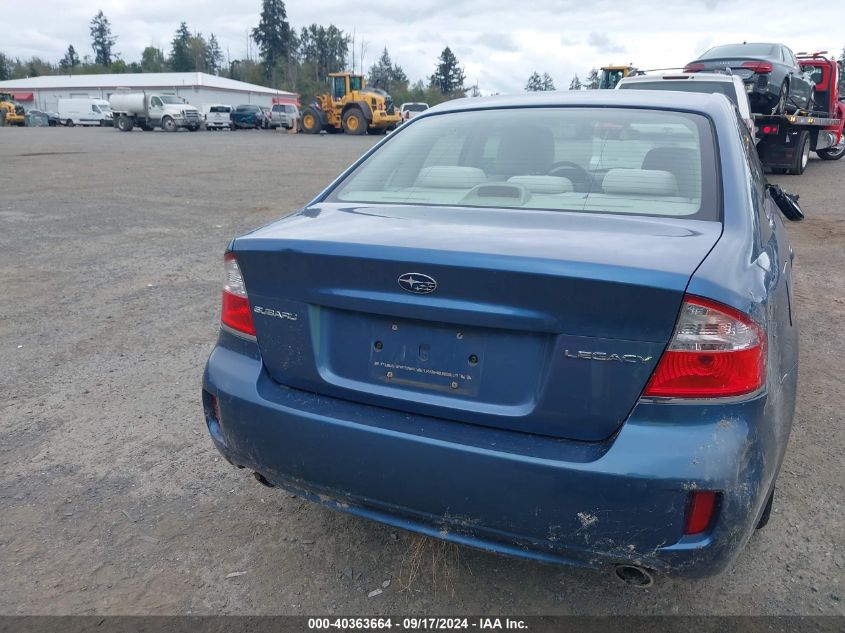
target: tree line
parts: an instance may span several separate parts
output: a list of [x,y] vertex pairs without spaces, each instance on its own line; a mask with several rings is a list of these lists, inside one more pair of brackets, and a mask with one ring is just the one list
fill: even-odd
[[[355,34],[349,34],[332,24],[327,26],[314,24],[296,30],[288,21],[284,0],[261,0],[260,22],[249,32],[259,55],[254,59],[250,49],[242,59],[233,59],[224,54],[214,32],[206,38],[201,32],[192,31],[186,22],[181,22],[173,35],[168,52],[152,45],[144,49],[139,60],[127,61],[114,51],[118,39],[102,9],[89,22],[92,54],[80,54],[73,44],[69,45],[63,57],[55,63],[36,56],[29,59],[11,58],[0,52],[0,80],[13,79],[43,75],[166,72],[204,72],[256,84],[299,93],[304,104],[326,90],[326,79],[329,72],[356,68]],[[466,74],[454,53],[448,46],[440,53],[431,76],[411,82],[402,67],[392,61],[386,47],[368,72],[368,85],[387,91],[398,101],[424,101],[433,104],[464,95],[479,96],[478,87],[466,86]],[[530,92],[556,90],[554,80],[548,73],[539,74],[535,70],[527,80],[525,90]],[[569,90],[598,89],[600,72],[592,67],[583,83],[577,74],[570,81]],[[840,89],[845,95],[845,46],[840,57]],[[362,67],[367,42],[360,42],[359,60]]]
[[[55,62],[35,56],[29,59],[12,58],[0,52],[0,80],[49,75],[72,74],[181,72],[203,72],[265,86],[300,93],[303,104],[327,90],[327,73],[348,69],[357,70],[355,37],[334,25],[313,24],[296,29],[289,23],[284,0],[262,0],[259,23],[250,32],[251,43],[255,44],[255,56],[250,46],[243,58],[233,59],[223,51],[214,33],[207,37],[182,22],[177,27],[167,50],[150,45],[143,50],[139,59],[127,61],[116,50],[118,39],[107,16],[100,10],[89,22],[91,54],[81,54],[73,44],[69,45],[63,57]],[[389,92],[397,102],[424,101],[433,104],[464,95],[470,90],[476,95],[479,90],[466,87],[466,78],[463,68],[450,48],[446,47],[436,61],[432,75],[411,83],[402,67],[392,61],[386,47],[367,73],[369,85]],[[360,42],[358,61],[362,65],[367,42]]]

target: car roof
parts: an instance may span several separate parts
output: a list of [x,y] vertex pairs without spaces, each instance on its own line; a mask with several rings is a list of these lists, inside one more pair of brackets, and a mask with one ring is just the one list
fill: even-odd
[[465,98],[449,101],[430,108],[415,118],[420,119],[445,113],[478,110],[508,109],[526,107],[613,107],[643,109],[660,109],[699,113],[713,117],[723,115],[726,110],[730,113],[730,105],[723,95],[671,91],[603,90],[594,90],[543,92],[475,98]]

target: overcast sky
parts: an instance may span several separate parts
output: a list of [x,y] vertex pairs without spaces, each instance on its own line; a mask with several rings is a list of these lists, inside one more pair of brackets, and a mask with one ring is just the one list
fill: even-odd
[[[575,72],[583,79],[592,66],[631,62],[640,68],[680,66],[715,44],[745,41],[775,41],[785,43],[795,51],[825,49],[839,53],[845,43],[845,32],[840,14],[826,21],[819,12],[795,7],[809,6],[781,0],[624,0],[550,0],[527,3],[514,0],[292,0],[286,3],[289,19],[295,29],[311,23],[333,24],[350,33],[356,32],[356,51],[360,54],[360,41],[366,42],[365,69],[375,61],[385,46],[413,81],[430,75],[439,52],[448,44],[465,67],[468,86],[477,83],[484,93],[521,91],[532,71],[551,73],[558,88],[566,88]],[[178,24],[185,20],[192,31],[216,34],[223,49],[233,60],[246,56],[248,30],[258,23],[261,0],[39,0],[7,4],[0,20],[0,53],[27,58],[34,55],[56,61],[72,43],[81,56],[91,54],[88,21],[101,8],[110,20],[118,39],[115,49],[127,61],[139,59],[141,50],[151,43],[167,51]]]

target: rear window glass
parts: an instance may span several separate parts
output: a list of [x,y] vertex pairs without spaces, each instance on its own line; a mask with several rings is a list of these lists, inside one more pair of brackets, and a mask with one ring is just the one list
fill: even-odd
[[775,47],[770,44],[734,44],[714,47],[702,55],[699,59],[711,59],[725,57],[731,57],[742,58],[750,56],[755,57],[763,56],[768,57],[776,55]]
[[403,106],[403,110],[408,111],[416,112],[420,112],[428,109],[428,106],[424,104],[407,104]]
[[738,105],[736,91],[732,82],[714,82],[700,81],[697,79],[690,79],[686,80],[664,80],[652,82],[638,82],[622,83],[619,89],[654,90],[674,91],[712,94],[722,94],[729,98],[734,105]]
[[209,110],[209,112],[216,113],[227,113],[231,111],[231,108],[227,106],[212,106]]
[[648,215],[716,220],[721,217],[712,129],[706,117],[689,113],[613,108],[520,108],[450,113],[420,119],[395,134],[330,193],[327,200],[341,202],[490,207]]

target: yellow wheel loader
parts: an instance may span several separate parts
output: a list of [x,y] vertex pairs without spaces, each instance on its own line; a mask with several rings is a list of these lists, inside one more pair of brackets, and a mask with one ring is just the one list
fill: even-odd
[[329,132],[342,131],[350,135],[373,134],[382,134],[395,128],[400,121],[400,115],[395,109],[391,96],[380,89],[365,89],[363,76],[344,72],[329,74],[331,93],[317,96],[313,103],[302,112],[301,127],[303,132],[315,134],[325,130]]
[[631,65],[623,66],[612,66],[601,67],[599,89],[614,89],[621,79],[636,73],[637,69]]
[[14,100],[13,95],[6,93],[0,93],[0,109],[5,115],[5,125],[25,126],[25,112],[23,107]]

